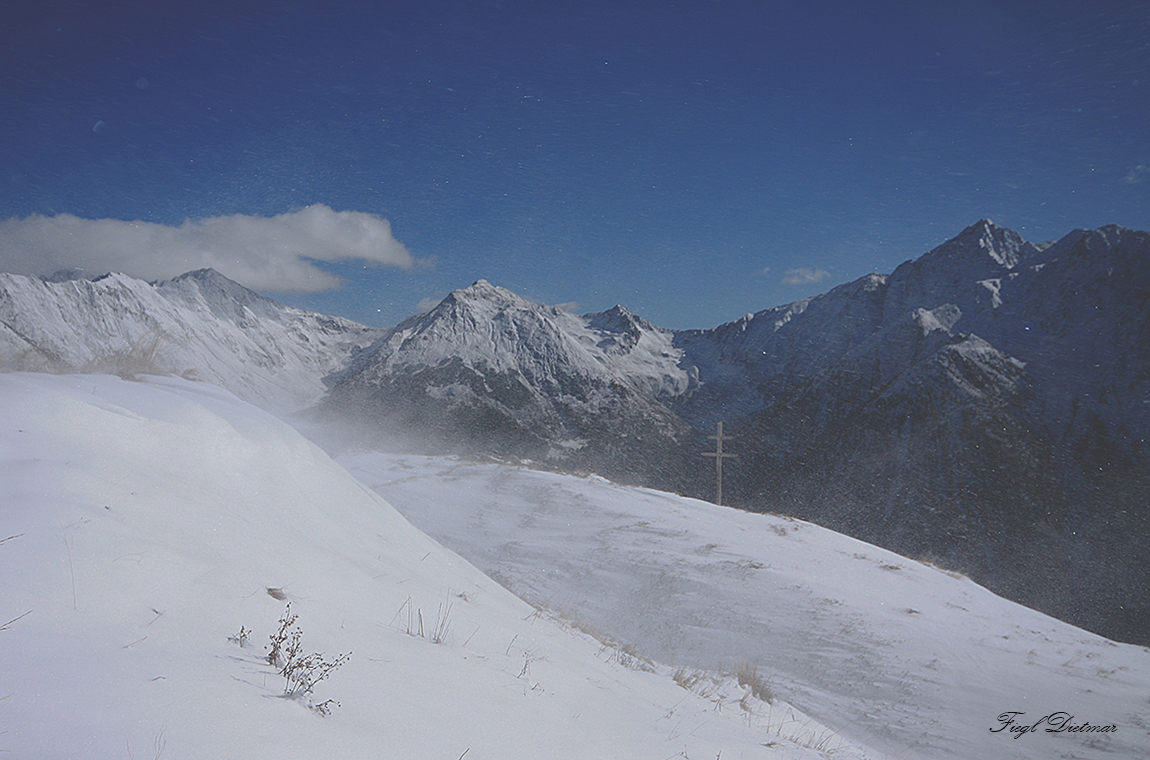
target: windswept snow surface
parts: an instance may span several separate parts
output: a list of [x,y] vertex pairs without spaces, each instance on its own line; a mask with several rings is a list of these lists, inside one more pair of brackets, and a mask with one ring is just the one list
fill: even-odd
[[[503,465],[451,459],[362,453],[341,455],[338,460],[421,528],[529,601],[558,611],[648,655],[678,666],[719,669],[752,664],[777,694],[835,730],[837,735],[895,758],[1145,758],[1150,756],[1150,650],[1105,639],[1006,600],[967,580],[806,522],[747,513],[665,493],[619,486],[596,477],[582,478]],[[1023,735],[1010,729],[1062,714],[1074,726],[1116,727],[1113,732],[1047,732],[1048,722]],[[1009,725],[998,720],[1004,713],[1018,713]]]
[[[795,758],[876,758],[786,703],[760,703],[732,681],[695,683],[693,692],[678,685],[667,668],[634,669],[635,659],[526,604],[415,528],[379,497],[288,426],[221,389],[176,378],[150,378],[134,383],[109,376],[0,374],[0,754],[23,760],[70,758],[417,759],[612,758]],[[289,601],[304,652],[352,656],[309,694],[284,695],[285,679],[267,661],[267,646]],[[434,510],[453,484],[426,483]]]

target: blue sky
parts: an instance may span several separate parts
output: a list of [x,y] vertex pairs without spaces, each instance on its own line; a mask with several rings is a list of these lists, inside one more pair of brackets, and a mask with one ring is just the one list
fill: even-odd
[[[874,271],[889,272],[986,216],[1036,242],[1110,223],[1150,230],[1150,2],[738,2],[734,0],[425,2],[48,2],[0,9],[0,267],[14,271],[67,263],[95,274],[107,267],[152,279],[213,262],[222,272],[285,302],[386,327],[480,277],[538,301],[600,311],[618,303],[667,328],[707,327],[816,293]],[[369,254],[354,233],[384,244]]]

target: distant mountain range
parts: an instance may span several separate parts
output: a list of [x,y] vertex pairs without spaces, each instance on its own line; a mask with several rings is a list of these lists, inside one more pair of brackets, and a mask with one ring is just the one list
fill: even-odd
[[250,291],[211,269],[193,271],[164,282],[150,283],[115,273],[88,280],[73,272],[62,272],[46,279],[0,273],[0,368],[56,372],[101,372],[115,374],[176,374],[217,383],[245,400],[279,413],[305,408],[317,402],[326,391],[322,378],[346,365],[353,347],[370,344],[381,332],[341,318],[325,316],[288,307]]
[[709,330],[673,331],[657,327],[621,307],[585,316],[533,303],[484,281],[454,292],[434,309],[386,331],[283,307],[208,270],[153,285],[122,276],[49,282],[11,275],[0,276],[0,362],[13,367],[75,370],[149,359],[154,368],[211,379],[266,407],[293,410],[314,404],[312,416],[354,430],[353,441],[430,452],[484,453],[712,498],[714,426],[723,420],[733,459],[724,464],[724,502],[747,509],[790,514],[965,573],[996,592],[1112,638],[1150,644],[1150,450],[1150,235],[1114,226],[1072,232],[1053,244],[1033,244],[985,219],[889,275],[871,275],[813,298],[766,310]]

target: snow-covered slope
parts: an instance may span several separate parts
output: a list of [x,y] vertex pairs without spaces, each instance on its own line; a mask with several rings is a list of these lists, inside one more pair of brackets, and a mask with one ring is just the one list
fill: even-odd
[[[520,600],[412,526],[391,507],[283,423],[214,386],[169,377],[130,382],[108,376],[0,374],[0,752],[24,760],[87,758],[401,759],[670,758],[825,759],[883,757],[852,744],[812,717],[780,701],[765,704],[731,679],[684,679],[594,640]],[[285,650],[298,643],[300,656],[316,653],[296,674],[338,664],[309,692],[285,693],[286,680],[268,660],[268,645],[286,620]]]
[[20,275],[0,274],[0,368],[63,371],[102,371],[130,375],[141,373],[174,373],[219,383],[245,399],[274,411],[294,411],[315,403],[324,392],[323,377],[343,367],[353,347],[370,343],[380,332],[346,320],[283,306],[242,287],[212,270],[198,270],[155,285],[120,274],[109,274],[91,281],[83,279],[48,281]]
[[[1150,650],[1104,640],[994,596],[972,583],[801,521],[739,512],[663,493],[517,468],[420,457],[347,456],[343,462],[423,525],[538,606],[528,605],[415,528],[385,501],[281,422],[216,387],[171,377],[131,382],[108,376],[0,374],[0,748],[14,757],[473,758],[748,758],[786,760],[861,758],[1142,758],[1149,753]],[[302,650],[330,663],[351,654],[309,693],[285,694],[285,680],[266,658],[288,602]],[[716,672],[741,670],[745,686]],[[604,645],[580,631],[597,629]],[[649,663],[645,654],[681,667]]]
[[[970,581],[805,522],[776,516],[751,514],[661,492],[620,486],[607,481],[455,459],[361,453],[344,455],[338,460],[418,525],[526,599],[571,616],[651,656],[685,668],[755,667],[777,695],[819,718],[841,736],[895,759],[1141,758],[1150,756],[1150,649],[1110,641],[998,597]],[[1013,712],[1014,727],[1033,725],[1045,716],[1072,716],[1071,725],[1115,726],[1114,732],[1047,732],[1048,722],[1021,736],[998,716]]]

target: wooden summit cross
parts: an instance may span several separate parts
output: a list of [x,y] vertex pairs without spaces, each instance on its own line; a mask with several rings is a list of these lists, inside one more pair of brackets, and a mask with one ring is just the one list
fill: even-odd
[[723,436],[723,421],[717,423],[717,434],[707,437],[716,440],[716,451],[712,452],[702,452],[703,456],[714,457],[716,462],[717,487],[716,498],[716,504],[722,506],[722,462],[724,458],[738,457],[738,454],[723,453],[723,440],[732,440],[732,436]]

